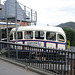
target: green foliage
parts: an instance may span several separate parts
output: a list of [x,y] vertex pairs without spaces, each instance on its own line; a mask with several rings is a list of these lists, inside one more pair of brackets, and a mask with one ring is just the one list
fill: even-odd
[[73,31],[73,37],[72,35],[73,39],[72,37],[72,42],[71,42],[73,47],[74,45],[75,47],[75,31]]
[[69,39],[70,43],[71,46],[75,46],[74,41],[75,43],[75,38],[74,40],[75,35],[75,31],[72,30],[68,28],[63,28],[64,32],[65,31],[67,39],[68,41]]
[[66,22],[68,23],[63,23],[59,25],[58,26],[58,27],[62,27],[66,34],[67,40],[71,41],[70,42],[70,45],[73,46],[75,46],[75,22]]

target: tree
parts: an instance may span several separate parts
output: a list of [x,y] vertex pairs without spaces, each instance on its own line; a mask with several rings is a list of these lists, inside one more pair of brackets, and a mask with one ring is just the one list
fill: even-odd
[[74,45],[75,47],[75,31],[73,31],[73,37],[72,35],[73,39],[72,42],[71,42],[73,47]]
[[63,28],[63,30],[64,30],[66,34],[67,40],[69,40],[72,47],[73,34],[73,30],[68,28]]

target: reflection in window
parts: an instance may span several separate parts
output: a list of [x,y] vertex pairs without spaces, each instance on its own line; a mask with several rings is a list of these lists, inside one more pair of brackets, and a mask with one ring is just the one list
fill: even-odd
[[[17,39],[22,39],[23,37],[22,32],[17,32]],[[16,38],[16,31],[14,34],[15,40]]]
[[65,42],[64,37],[60,34],[58,34],[57,37],[57,41],[64,42]]
[[42,31],[36,31],[35,34],[35,39],[44,39],[44,32]]
[[49,40],[56,40],[56,33],[52,32],[47,32],[46,35],[46,39]]
[[18,39],[22,39],[22,32],[18,32],[17,35],[18,33]]
[[24,38],[27,39],[33,39],[33,32],[31,31],[25,31]]

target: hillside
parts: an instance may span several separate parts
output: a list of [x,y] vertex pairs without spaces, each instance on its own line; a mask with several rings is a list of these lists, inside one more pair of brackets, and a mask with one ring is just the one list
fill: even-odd
[[69,28],[73,30],[75,30],[75,22],[66,22],[68,23],[63,23],[56,26],[58,27],[62,27],[63,28],[64,27]]

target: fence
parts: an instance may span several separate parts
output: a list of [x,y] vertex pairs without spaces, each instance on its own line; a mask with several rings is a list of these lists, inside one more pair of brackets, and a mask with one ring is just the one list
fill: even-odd
[[71,46],[70,47],[70,51],[71,51],[75,52],[75,47]]
[[8,55],[10,58],[13,57],[18,57],[18,60],[22,60],[23,61],[24,59],[24,63],[28,66],[30,66],[38,68],[43,70],[46,71],[54,73],[58,75],[75,75],[75,52],[68,51],[62,50],[53,49],[47,48],[38,47],[28,46],[23,44],[19,44],[7,42],[0,42],[0,43],[4,45],[5,44],[7,44],[8,54]]

